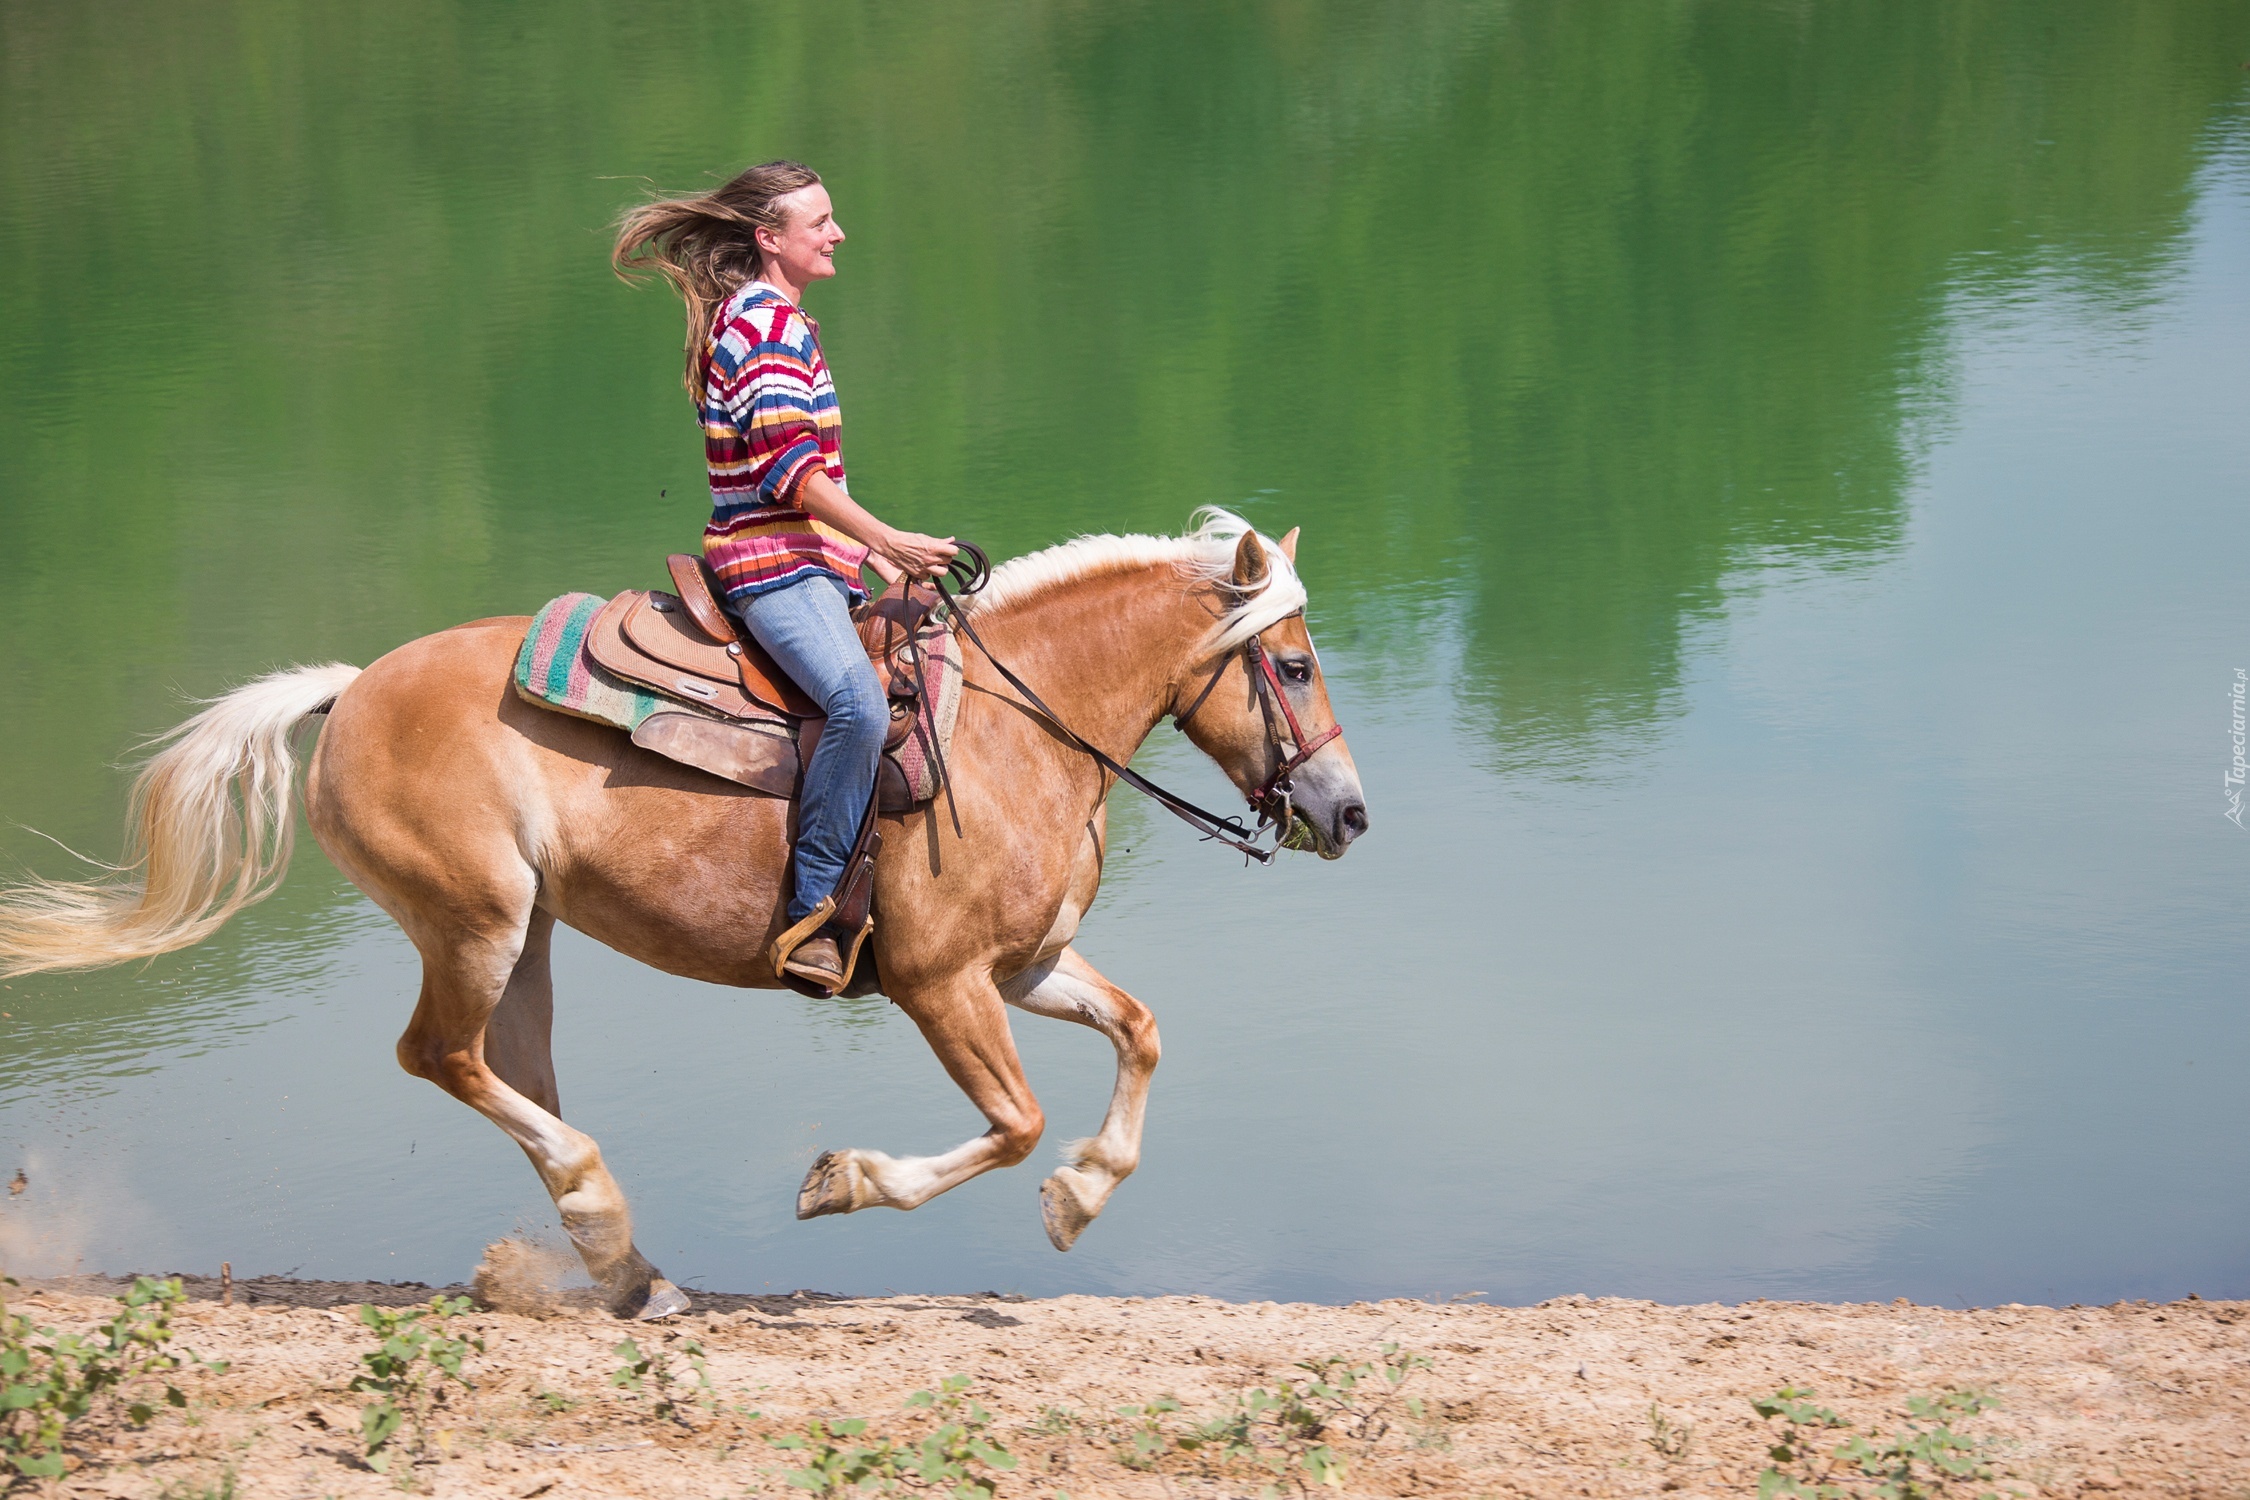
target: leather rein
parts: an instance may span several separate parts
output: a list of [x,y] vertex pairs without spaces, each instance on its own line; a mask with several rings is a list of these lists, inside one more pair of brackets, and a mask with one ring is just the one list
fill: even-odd
[[[1103,770],[1157,802],[1203,834],[1205,841],[1220,841],[1262,864],[1270,863],[1286,838],[1294,812],[1290,800],[1292,773],[1343,732],[1339,723],[1307,741],[1273,663],[1255,633],[1239,648],[1259,697],[1270,740],[1278,754],[1280,743],[1274,709],[1277,704],[1294,749],[1246,799],[1259,818],[1256,829],[1202,808],[1162,788],[1071,730],[1037,693],[989,649],[960,605],[960,599],[978,592],[991,577],[988,555],[971,543],[958,543],[960,551],[945,573],[932,580],[949,615],[998,672],[1069,745],[1092,758]],[[1222,656],[1195,701],[1173,718],[1181,730],[1213,692],[1233,653]],[[1276,848],[1267,850],[1253,843],[1270,827],[1276,831]]]

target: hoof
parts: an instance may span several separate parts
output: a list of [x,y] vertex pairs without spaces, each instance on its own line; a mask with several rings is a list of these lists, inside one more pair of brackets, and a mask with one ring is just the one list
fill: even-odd
[[1042,1219],[1048,1238],[1057,1250],[1067,1252],[1099,1212],[1099,1207],[1088,1208],[1077,1187],[1084,1175],[1075,1169],[1066,1167],[1057,1171],[1042,1183],[1040,1193]]
[[796,1207],[796,1217],[801,1220],[831,1214],[849,1213],[865,1206],[874,1199],[873,1187],[867,1180],[852,1152],[829,1151],[822,1154],[812,1165],[800,1189]]
[[653,1280],[649,1286],[645,1304],[631,1317],[640,1321],[653,1321],[689,1311],[690,1303],[684,1292],[660,1277]]

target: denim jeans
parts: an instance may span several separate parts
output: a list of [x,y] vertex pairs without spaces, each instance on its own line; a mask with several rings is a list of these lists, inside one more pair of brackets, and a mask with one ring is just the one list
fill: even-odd
[[825,573],[808,576],[777,590],[729,604],[749,632],[780,668],[826,713],[827,721],[809,764],[802,769],[793,893],[786,909],[793,924],[835,890],[869,804],[889,720],[889,704],[849,616],[849,591],[840,579]]

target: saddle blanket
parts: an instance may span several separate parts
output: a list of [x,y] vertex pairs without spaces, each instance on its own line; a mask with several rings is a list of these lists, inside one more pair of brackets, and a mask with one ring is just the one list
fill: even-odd
[[[660,694],[621,679],[592,660],[584,646],[589,625],[609,600],[586,593],[569,593],[553,599],[536,613],[517,658],[512,676],[516,693],[532,704],[633,732],[656,714],[687,713],[738,733],[794,741],[796,723],[779,713],[744,719],[724,715],[697,701]],[[920,721],[888,755],[903,775],[908,800],[919,805],[939,790],[942,763],[951,743],[961,697],[962,666],[953,630],[933,619],[923,633]]]

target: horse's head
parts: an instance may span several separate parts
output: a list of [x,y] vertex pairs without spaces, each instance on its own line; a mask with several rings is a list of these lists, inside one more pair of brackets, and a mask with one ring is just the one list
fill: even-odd
[[1325,859],[1339,858],[1369,823],[1357,767],[1336,725],[1320,664],[1300,608],[1251,632],[1239,626],[1265,619],[1272,607],[1259,608],[1269,589],[1286,580],[1287,592],[1303,598],[1294,578],[1295,529],[1275,544],[1263,542],[1254,531],[1245,531],[1236,545],[1231,575],[1215,581],[1225,610],[1214,638],[1221,648],[1188,670],[1176,687],[1171,713],[1192,742],[1215,761],[1242,792],[1278,818],[1286,806],[1290,821],[1283,842],[1292,848],[1310,846]]

